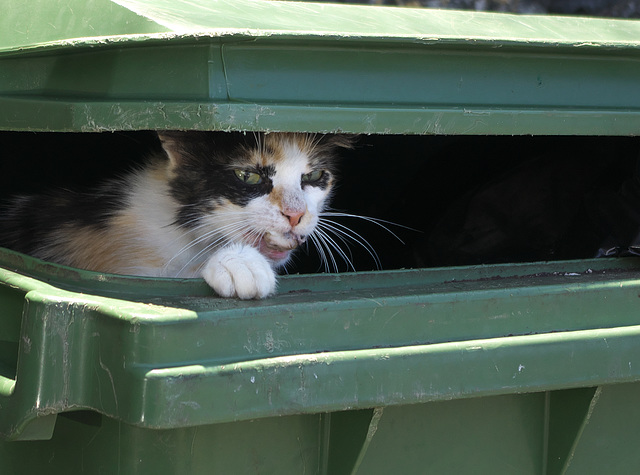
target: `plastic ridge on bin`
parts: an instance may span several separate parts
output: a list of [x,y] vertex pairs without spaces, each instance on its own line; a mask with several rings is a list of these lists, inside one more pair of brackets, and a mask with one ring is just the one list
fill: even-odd
[[[0,434],[9,441],[48,440],[57,426],[63,434],[77,413],[82,422],[75,430],[97,429],[93,437],[132,437],[150,451],[156,437],[178,437],[172,446],[181,454],[168,473],[206,473],[205,464],[193,462],[180,449],[184,430],[192,437],[218,430],[254,431],[282,420],[283,427],[298,427],[295,418],[311,417],[299,430],[319,431],[318,473],[371,473],[371,459],[388,436],[389,424],[403,424],[405,409],[418,419],[436,403],[470,400],[471,407],[493,401],[508,415],[510,397],[518,396],[516,411],[529,406],[530,421],[521,427],[529,440],[542,420],[547,420],[539,463],[560,474],[589,460],[583,453],[612,405],[635,392],[623,389],[640,381],[640,328],[636,319],[640,282],[636,258],[283,277],[278,295],[269,300],[244,302],[217,298],[201,280],[152,279],[100,274],[56,265],[0,249],[0,296],[3,300],[3,318],[0,322]],[[496,421],[495,431],[509,430],[498,414],[489,413]],[[95,422],[83,411],[108,416]],[[514,440],[514,451],[522,453],[521,441]],[[139,460],[134,452],[124,460]],[[57,442],[49,447],[67,450]],[[142,457],[146,468],[153,461]],[[11,445],[13,452],[25,445]]]
[[[0,130],[85,131],[159,129],[269,130],[290,131],[423,134],[461,134],[634,135],[640,130],[640,96],[637,92],[637,79],[640,74],[640,21],[531,16],[269,1],[97,0],[92,2],[43,0],[12,6],[0,20]],[[58,24],[50,26],[53,13]]]
[[[30,423],[42,417],[77,409],[90,409],[140,427],[162,429],[254,419],[271,416],[372,408],[382,406],[636,381],[640,379],[640,327],[635,316],[640,280],[628,260],[598,261],[509,266],[510,275],[500,276],[501,266],[449,270],[451,280],[443,281],[437,270],[375,272],[362,277],[358,274],[314,276],[314,292],[305,292],[305,277],[285,277],[280,294],[272,299],[247,303],[201,295],[200,281],[187,282],[179,292],[161,298],[151,282],[138,282],[138,303],[91,294],[93,288],[108,293],[110,286],[127,277],[108,276],[108,282],[98,285],[101,274],[78,271],[75,281],[65,281],[66,270],[6,251],[1,253],[4,267],[21,260],[37,271],[39,280],[1,269],[3,289],[24,300],[23,311],[5,317],[5,325],[22,321],[18,335],[3,338],[3,344],[16,350],[18,356],[2,366],[16,364],[15,377],[3,376],[4,389],[15,379],[15,388],[5,389],[0,398],[0,431],[7,438],[20,438]],[[63,285],[75,288],[74,293],[42,281],[54,281],[61,274]],[[556,272],[569,266],[578,272]]]

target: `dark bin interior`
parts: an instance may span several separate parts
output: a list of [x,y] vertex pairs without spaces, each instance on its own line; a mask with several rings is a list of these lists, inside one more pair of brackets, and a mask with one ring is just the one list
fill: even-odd
[[[340,271],[353,270],[390,269],[589,258],[600,255],[625,255],[634,244],[640,227],[640,183],[636,170],[640,147],[640,137],[493,136],[433,136],[361,135],[353,151],[344,152],[340,173],[340,182],[332,204],[335,210],[374,218],[398,224],[374,223],[347,217],[337,218],[369,243],[380,260],[379,265],[366,247],[354,242],[349,243],[352,268],[336,255]],[[159,145],[154,133],[148,132],[57,133],[1,132],[0,188],[3,200],[13,194],[36,192],[53,187],[86,188],[134,167]],[[300,252],[290,272],[311,273],[324,271],[316,251]]]

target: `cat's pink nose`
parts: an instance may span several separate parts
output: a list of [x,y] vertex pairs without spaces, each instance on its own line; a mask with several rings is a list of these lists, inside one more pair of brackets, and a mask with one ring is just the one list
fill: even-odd
[[281,213],[290,220],[289,221],[292,228],[297,226],[300,222],[305,213],[305,211],[286,211]]

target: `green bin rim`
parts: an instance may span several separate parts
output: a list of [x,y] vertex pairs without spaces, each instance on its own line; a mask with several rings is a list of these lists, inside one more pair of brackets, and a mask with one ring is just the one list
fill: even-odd
[[[529,264],[388,271],[368,274],[289,276],[275,297],[261,301],[242,302],[205,295],[201,280],[141,279],[75,271],[0,249],[0,289],[5,300],[4,347],[17,353],[17,362],[6,359],[0,367],[0,439],[49,439],[58,413],[86,409],[144,428],[167,429],[298,414],[309,414],[459,399],[640,381],[640,335],[636,307],[640,286],[639,259],[605,259]],[[140,298],[131,300],[122,283],[136,288]]]

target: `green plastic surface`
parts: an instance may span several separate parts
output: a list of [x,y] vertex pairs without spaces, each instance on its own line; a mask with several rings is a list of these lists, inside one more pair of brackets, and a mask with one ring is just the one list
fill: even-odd
[[[445,466],[476,473],[497,473],[518,466],[518,473],[596,473],[609,464],[638,470],[640,462],[633,452],[619,459],[635,437],[635,426],[640,420],[634,399],[640,394],[640,328],[637,308],[640,291],[640,263],[634,259],[585,261],[283,277],[278,296],[259,302],[216,298],[203,281],[122,277],[69,269],[7,251],[0,252],[4,322],[0,329],[4,371],[0,388],[0,431],[7,442],[0,444],[0,460],[24,474],[51,464],[62,473],[99,473],[107,467],[129,473],[210,473],[212,465],[224,473],[387,473],[396,466],[404,473],[423,473],[417,468],[429,463],[435,473],[446,473]],[[475,447],[468,456],[454,454]],[[606,450],[601,447],[604,434],[608,437]]]
[[361,133],[444,134],[525,134],[636,135],[640,130],[640,25],[639,21],[487,14],[483,13],[246,0],[35,0],[4,7],[0,24],[0,130],[82,131],[163,129],[281,130],[292,131],[343,131]]

